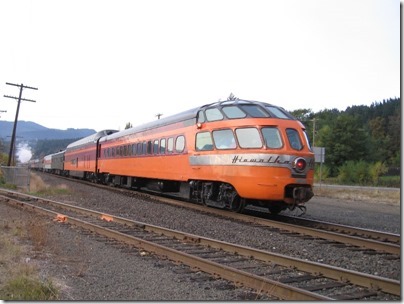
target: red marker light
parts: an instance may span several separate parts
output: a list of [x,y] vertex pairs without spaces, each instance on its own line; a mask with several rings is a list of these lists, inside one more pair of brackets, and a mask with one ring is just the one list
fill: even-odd
[[298,158],[294,160],[293,166],[296,170],[301,172],[302,171],[306,168],[306,161],[302,158]]

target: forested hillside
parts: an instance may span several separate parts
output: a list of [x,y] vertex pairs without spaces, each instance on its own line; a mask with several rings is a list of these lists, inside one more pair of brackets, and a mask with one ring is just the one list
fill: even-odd
[[38,140],[34,146],[33,149],[33,154],[32,159],[39,159],[45,156],[46,155],[52,154],[66,149],[67,145],[81,138],[77,138],[75,139],[70,139],[48,140]]
[[349,163],[351,166],[359,163],[363,166],[369,166],[377,162],[381,164],[386,168],[385,171],[399,172],[401,161],[401,98],[392,98],[379,102],[375,102],[370,106],[355,106],[349,107],[344,111],[340,111],[336,109],[325,110],[315,113],[308,109],[293,111],[292,114],[303,122],[307,128],[307,132],[313,146],[318,147],[325,147],[325,163],[329,176],[336,176],[341,173],[341,169]]

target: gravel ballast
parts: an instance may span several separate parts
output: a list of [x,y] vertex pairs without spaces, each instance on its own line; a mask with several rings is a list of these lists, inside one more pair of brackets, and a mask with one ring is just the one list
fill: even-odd
[[[154,256],[138,249],[107,244],[104,239],[85,234],[68,225],[48,221],[48,241],[44,249],[28,259],[40,265],[42,277],[51,277],[61,291],[59,300],[257,300],[269,300],[267,296],[254,293],[247,289],[237,288],[225,280],[207,279],[208,275],[200,272],[189,273],[188,268]],[[68,189],[67,194],[54,195],[48,198],[148,223],[207,237],[289,255],[300,258],[398,280],[401,278],[401,259],[389,259],[387,255],[380,254],[372,255],[333,246],[324,242],[285,235],[272,231],[199,213],[185,208],[180,208],[156,202],[151,202],[72,182],[43,174],[39,174],[45,183],[54,186],[62,184]],[[346,201],[314,197],[307,205],[307,213],[304,217],[400,234],[401,225],[400,206],[356,201]],[[0,213],[8,215],[3,219],[23,216],[22,211],[0,204]]]

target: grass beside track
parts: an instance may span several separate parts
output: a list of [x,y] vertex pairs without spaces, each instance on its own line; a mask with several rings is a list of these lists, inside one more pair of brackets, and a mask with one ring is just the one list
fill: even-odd
[[19,220],[5,216],[0,223],[0,300],[23,301],[31,301],[54,300],[58,300],[58,290],[50,279],[46,278],[41,278],[39,270],[32,257],[40,252],[46,244],[47,239],[46,228],[42,223],[31,219],[27,221],[24,217]]
[[[39,269],[32,258],[36,255],[39,255],[47,244],[47,227],[42,221],[38,221],[28,215],[24,216],[19,219],[11,218],[7,216],[3,216],[0,221],[0,300],[21,301],[35,301],[58,300],[58,290],[52,279],[41,276]],[[37,193],[62,193],[67,190],[63,186],[53,189],[46,185],[39,176],[33,174],[31,178],[31,191]]]
[[363,201],[369,203],[389,204],[394,205],[400,205],[401,197],[401,191],[388,190],[381,188],[353,188],[341,186],[337,187],[314,186],[314,190],[315,196],[346,200],[357,201]]

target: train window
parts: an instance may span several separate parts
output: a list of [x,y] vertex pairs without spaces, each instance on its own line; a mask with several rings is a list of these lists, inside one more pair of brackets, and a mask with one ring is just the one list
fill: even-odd
[[159,148],[158,150],[159,146],[159,141],[157,138],[155,141],[154,139],[153,146],[153,154],[159,154]]
[[113,148],[115,147],[111,148],[111,152],[113,152],[111,154],[113,158],[115,155],[115,148]]
[[279,108],[274,106],[266,106],[266,109],[271,113],[273,117],[287,119],[293,118],[288,115],[287,114],[286,112],[282,111],[283,110]]
[[132,144],[132,155],[136,155],[136,144]]
[[138,143],[137,146],[137,155],[142,155],[142,143]]
[[203,111],[199,111],[198,113],[198,117],[197,122],[199,123],[203,123],[207,120],[205,120],[205,116]]
[[260,148],[262,147],[262,143],[261,138],[259,132],[256,128],[250,127],[248,128],[241,128],[236,130],[236,133],[239,144],[241,148]]
[[123,154],[123,146],[121,146],[119,147],[120,151],[120,155],[122,158]]
[[210,121],[214,121],[221,120],[223,119],[223,115],[218,108],[210,108],[212,109],[207,109],[205,112],[207,120]]
[[149,141],[147,143],[147,150],[146,154],[152,154],[152,143],[153,142]]
[[185,147],[185,137],[181,135],[176,138],[176,142],[175,147],[176,152],[180,153],[184,151]]
[[281,137],[279,131],[276,127],[263,127],[262,130],[263,137],[265,141],[266,146],[269,148],[275,149],[283,147],[282,146],[282,142]]
[[126,144],[123,148],[123,156],[127,156],[127,154],[128,150]]
[[216,130],[212,132],[213,134],[213,138],[217,149],[235,149],[236,147],[235,139],[232,130],[228,129],[223,129],[225,130]]
[[228,118],[232,119],[241,118],[245,117],[247,115],[241,109],[236,106],[225,106],[227,107],[223,107],[222,110]]
[[146,155],[147,153],[147,142],[143,142],[142,145],[142,155]]
[[291,147],[296,150],[301,150],[303,147],[297,130],[296,129],[292,129],[288,128],[290,129],[286,129],[286,133]]
[[196,134],[196,150],[198,151],[202,151],[213,150],[213,142],[209,131],[205,132],[201,132]]
[[260,107],[256,105],[241,105],[241,108],[249,114],[250,116],[258,118],[263,117],[268,117],[269,115]]
[[160,142],[160,154],[165,154],[166,143],[166,139],[161,139]]
[[174,142],[173,138],[169,138],[167,144],[167,151],[168,153],[172,153],[173,152]]

